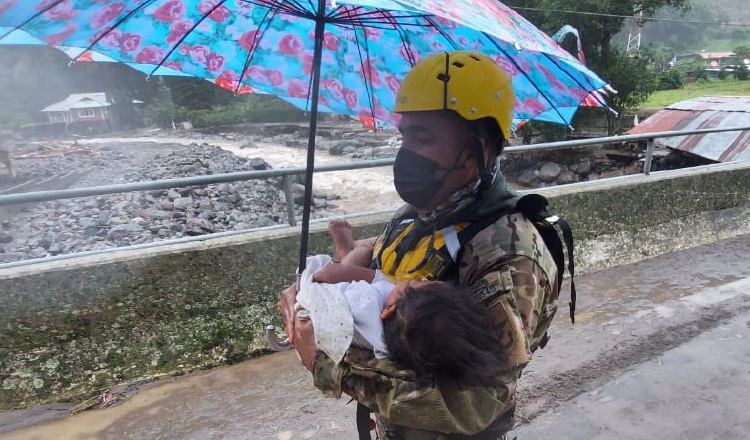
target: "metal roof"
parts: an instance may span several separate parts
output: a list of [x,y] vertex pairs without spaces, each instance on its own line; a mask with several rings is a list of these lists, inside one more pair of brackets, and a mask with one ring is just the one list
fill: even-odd
[[89,93],[71,94],[64,100],[50,105],[44,108],[41,112],[53,112],[68,111],[72,109],[89,108],[107,107],[112,105],[107,100],[106,93],[102,92],[97,93]]
[[[642,134],[655,132],[745,126],[750,125],[750,96],[739,97],[731,96],[705,96],[675,103],[659,111],[629,131],[628,134]],[[689,152],[715,161],[724,162],[743,160],[750,160],[750,131],[728,132],[655,139],[658,145]]]

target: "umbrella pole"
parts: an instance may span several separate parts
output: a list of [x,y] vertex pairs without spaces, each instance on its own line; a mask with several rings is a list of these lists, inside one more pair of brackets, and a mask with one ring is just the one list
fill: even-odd
[[305,185],[299,259],[298,274],[302,273],[306,266],[306,260],[308,251],[309,233],[309,226],[312,203],[313,185],[313,175],[315,152],[315,142],[317,127],[318,105],[318,100],[320,81],[323,42],[325,23],[325,0],[318,0],[318,7],[316,20],[314,49],[313,56],[312,79],[311,112],[309,128],[306,170],[305,175]]

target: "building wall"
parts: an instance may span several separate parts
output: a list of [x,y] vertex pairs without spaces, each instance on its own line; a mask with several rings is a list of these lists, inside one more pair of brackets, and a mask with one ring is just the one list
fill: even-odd
[[[295,280],[300,228],[285,228],[223,236],[203,236],[187,242],[118,250],[102,254],[52,259],[0,270],[0,410],[46,402],[93,397],[102,389],[154,375],[175,374],[264,354],[262,335],[266,324],[280,325],[277,303],[281,289]],[[551,212],[564,216],[573,227],[576,242],[575,255],[578,273],[587,273],[750,232],[750,163],[732,163],[567,185],[542,191],[551,201]],[[376,236],[388,217],[380,215],[353,219],[356,237]],[[324,223],[311,225],[310,253],[333,253]]]

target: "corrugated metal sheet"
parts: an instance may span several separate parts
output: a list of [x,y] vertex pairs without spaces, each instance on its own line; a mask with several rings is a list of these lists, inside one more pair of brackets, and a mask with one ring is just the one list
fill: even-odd
[[[671,105],[651,116],[629,131],[628,134],[641,134],[658,132],[744,126],[750,125],[750,97],[711,96],[691,99]],[[722,162],[750,160],[750,132],[727,132],[656,139],[656,142],[660,145],[689,152],[710,159]]]
[[67,111],[71,109],[86,108],[91,108],[106,107],[111,105],[107,100],[105,93],[100,92],[98,93],[91,93],[71,94],[64,100],[46,107],[41,112]]

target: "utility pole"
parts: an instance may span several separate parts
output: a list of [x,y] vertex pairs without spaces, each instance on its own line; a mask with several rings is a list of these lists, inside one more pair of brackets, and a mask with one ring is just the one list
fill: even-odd
[[633,19],[628,39],[626,52],[628,56],[634,56],[639,53],[640,49],[642,29],[643,27],[643,12],[638,10],[638,13]]

